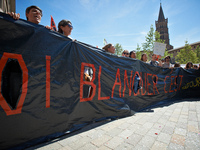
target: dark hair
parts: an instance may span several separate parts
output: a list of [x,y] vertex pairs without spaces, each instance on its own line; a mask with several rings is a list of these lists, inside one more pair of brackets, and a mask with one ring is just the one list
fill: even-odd
[[110,43],[106,45],[101,49],[103,49],[108,52],[108,48],[109,48],[113,45]]
[[168,57],[170,60],[171,57],[169,55],[165,57],[164,60],[165,60],[165,62]]
[[180,63],[178,62],[176,62],[174,66],[175,67],[180,67]]
[[[33,5],[26,8],[26,14],[28,14],[32,8],[38,9],[40,12],[42,17],[42,10],[37,6]],[[26,16],[27,20],[29,19],[27,18]]]
[[141,61],[144,61],[143,58],[144,55],[146,55],[146,53],[143,53],[141,56]]
[[135,51],[130,51],[129,56],[131,58],[132,53],[135,53]]
[[198,66],[197,65],[193,65],[194,70],[195,69],[198,69]]
[[189,64],[191,64],[193,68],[193,63],[191,62],[189,62],[187,63],[185,68],[188,69],[192,69],[190,68],[189,68]]
[[65,27],[66,25],[71,24],[72,25],[71,21],[65,19],[61,20],[58,24],[58,32],[63,34],[63,30],[60,28],[61,26]]

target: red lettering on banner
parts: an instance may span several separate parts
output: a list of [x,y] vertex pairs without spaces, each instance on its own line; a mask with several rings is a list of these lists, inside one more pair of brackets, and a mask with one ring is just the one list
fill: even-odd
[[171,80],[169,92],[170,92],[170,93],[175,91],[171,90],[171,86],[173,85],[173,81],[172,81],[174,77],[175,76],[171,76]]
[[[113,99],[114,90],[116,85],[119,85],[119,95],[121,98],[121,85],[120,72],[119,68],[118,67],[116,75],[115,82],[112,89],[112,96],[111,96]],[[119,79],[119,82],[116,80]]]
[[[95,78],[95,70],[96,70],[93,64],[85,63],[82,62],[81,64],[81,68],[80,83],[80,102],[89,101],[91,101],[95,95],[96,91],[96,86],[93,82]],[[84,67],[86,66],[91,67],[93,70],[93,77],[91,81],[84,81]],[[93,91],[91,97],[85,98],[83,98],[83,87],[84,83],[86,85],[91,85],[93,89]]]
[[[137,72],[139,71],[136,71],[133,78],[133,83],[132,81],[133,84],[131,85],[134,85],[134,83],[136,75],[137,74],[141,80],[139,73]],[[134,88],[133,90],[134,96],[137,96],[139,93],[139,89],[136,94],[134,91]]]
[[131,70],[130,83],[129,85],[127,74],[127,70],[125,70],[124,75],[124,85],[123,96],[124,98],[124,93],[126,89],[126,82],[129,89],[129,96],[131,96],[131,92],[132,88],[131,89],[132,80],[131,82],[132,76],[132,72]]
[[149,93],[149,91],[148,86],[151,85],[148,81],[149,81],[148,78],[148,76],[152,76],[152,74],[147,73],[147,89],[148,95],[153,95],[153,93]]
[[28,77],[28,70],[24,61],[22,57],[23,56],[19,54],[15,54],[9,53],[4,52],[2,57],[0,61],[0,86],[2,81],[2,73],[8,59],[8,58],[17,59],[21,68],[22,72],[22,89],[19,101],[16,107],[16,109],[12,110],[4,98],[1,92],[1,86],[0,87],[0,105],[3,109],[7,115],[9,115],[20,114],[22,109],[25,98],[27,93]]
[[[157,84],[158,79],[157,75],[153,75],[152,77],[153,83],[153,91],[155,96],[155,90],[156,88],[158,95],[159,93],[159,92],[156,86]],[[155,76],[156,81],[155,83],[154,78]]]
[[165,90],[166,86],[166,78],[169,78],[169,76],[166,76],[164,82],[165,83],[164,88],[165,93],[167,93],[169,92]]
[[[141,95],[145,95],[146,92],[146,73],[144,73],[145,79],[144,77],[145,83],[145,85],[144,82],[142,79],[142,78],[141,79],[142,85],[141,91]],[[142,73],[141,71],[140,76],[142,77]],[[144,89],[145,92],[143,94],[143,90]],[[143,84],[145,86],[143,89],[143,86]]]
[[101,66],[99,66],[99,70],[98,79],[98,100],[103,100],[110,99],[110,96],[105,97],[101,97],[101,85],[100,81],[101,73]]
[[50,106],[50,64],[51,56],[46,56],[46,108],[49,108]]

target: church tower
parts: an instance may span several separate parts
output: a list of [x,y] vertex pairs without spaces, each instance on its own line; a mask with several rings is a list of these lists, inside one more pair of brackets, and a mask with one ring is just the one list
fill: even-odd
[[156,32],[157,30],[160,34],[160,39],[164,40],[167,45],[167,47],[166,45],[167,50],[173,49],[173,46],[171,45],[170,44],[168,29],[168,18],[165,19],[161,4],[160,2],[160,8],[159,12],[158,21],[155,21],[156,28]]

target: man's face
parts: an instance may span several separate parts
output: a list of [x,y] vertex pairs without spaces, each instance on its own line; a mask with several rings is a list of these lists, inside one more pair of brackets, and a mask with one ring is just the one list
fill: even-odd
[[30,13],[26,13],[26,17],[29,18],[27,20],[33,23],[38,24],[39,24],[41,20],[41,16],[42,16],[40,11],[38,9],[34,8],[33,8],[28,12]]
[[155,61],[156,61],[157,56],[156,55],[155,53],[152,57],[152,60]]
[[166,57],[166,62],[170,62],[170,58],[168,57]]
[[108,47],[108,52],[112,53],[113,55],[115,52],[115,48],[112,44],[112,47],[111,45],[109,49]]
[[129,57],[129,52],[127,50],[123,52],[122,56],[127,57]]

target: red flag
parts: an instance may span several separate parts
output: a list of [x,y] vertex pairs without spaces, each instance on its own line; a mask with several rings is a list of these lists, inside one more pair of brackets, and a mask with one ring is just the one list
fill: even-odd
[[51,25],[50,26],[52,30],[57,31],[57,30],[53,17],[51,15]]

